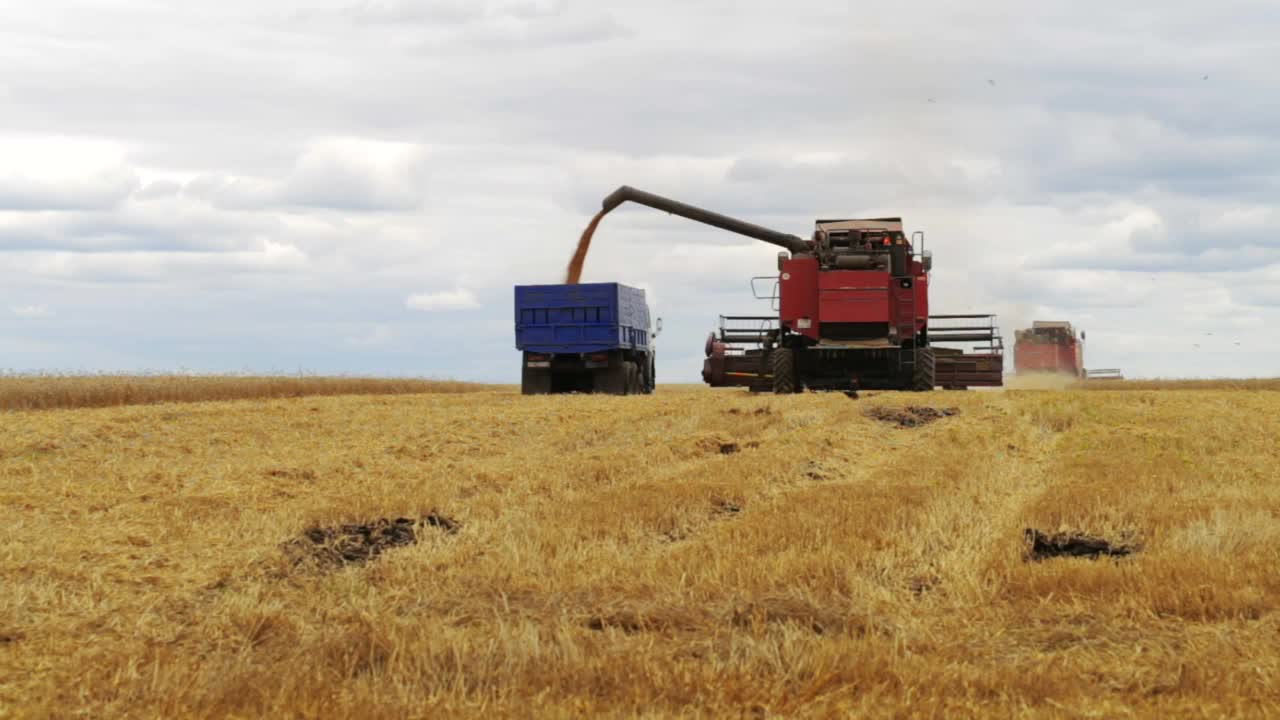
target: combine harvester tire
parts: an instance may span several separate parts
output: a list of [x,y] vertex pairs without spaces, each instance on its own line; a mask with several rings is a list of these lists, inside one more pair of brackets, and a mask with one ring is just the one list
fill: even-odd
[[770,362],[772,374],[772,386],[774,394],[791,394],[797,392],[794,351],[790,348],[775,348],[770,355]]
[[932,391],[936,385],[936,365],[934,352],[932,348],[923,348],[916,353],[915,364],[913,370],[913,378],[912,389],[916,391]]

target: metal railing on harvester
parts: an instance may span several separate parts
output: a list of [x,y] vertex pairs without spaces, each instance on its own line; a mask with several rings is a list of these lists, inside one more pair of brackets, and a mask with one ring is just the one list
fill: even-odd
[[995,315],[985,314],[947,314],[929,316],[929,345],[933,348],[935,357],[935,383],[943,388],[958,388],[976,386],[1001,386],[1003,382],[1003,360],[1004,346]]
[[1123,380],[1124,378],[1121,369],[1113,368],[1100,368],[1098,369],[1087,369],[1085,372],[1085,378],[1091,380]]

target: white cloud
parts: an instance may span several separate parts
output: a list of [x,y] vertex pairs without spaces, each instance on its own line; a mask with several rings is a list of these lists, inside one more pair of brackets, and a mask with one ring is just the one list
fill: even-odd
[[134,198],[141,201],[174,198],[182,192],[183,185],[175,180],[159,179],[148,183],[134,193]]
[[227,210],[262,210],[296,208],[321,208],[352,212],[371,211],[409,211],[421,206],[425,199],[425,183],[427,179],[427,148],[416,144],[387,142],[351,137],[315,139],[298,157],[292,169],[282,178],[207,174],[194,178],[184,188],[185,194],[206,200],[216,207]]
[[349,345],[360,347],[367,347],[385,345],[393,339],[394,335],[390,327],[386,325],[378,325],[371,328],[366,332],[362,334],[346,337],[345,342]]
[[40,318],[53,316],[54,312],[46,305],[41,304],[37,305],[33,305],[11,306],[11,312],[18,317],[27,318]]
[[454,290],[412,294],[406,300],[405,305],[411,309],[429,312],[464,310],[479,308],[480,304],[474,293],[467,289],[456,289]]
[[212,277],[230,274],[240,277],[246,274],[276,274],[296,272],[307,264],[308,256],[295,245],[265,240],[256,249],[226,252],[118,251],[84,253],[67,251],[29,252],[8,255],[0,253],[0,268],[38,278],[92,282],[162,282],[194,290]]
[[140,178],[126,161],[128,147],[125,143],[99,138],[42,133],[0,133],[0,158],[4,159],[0,172],[0,211],[40,211],[70,209],[107,209],[117,206],[140,186]]
[[0,210],[25,211],[37,211],[86,209],[99,210],[113,208],[121,203],[138,188],[140,183],[137,175],[127,168],[119,167],[106,170],[90,176],[59,181],[40,179],[22,175],[12,175],[0,176]]
[[482,4],[473,0],[430,0],[414,2],[407,2],[403,0],[363,0],[363,2],[350,4],[342,8],[340,13],[358,23],[378,24],[383,23],[396,24],[422,22],[427,23],[463,23],[472,21],[483,16],[484,8]]
[[[604,194],[625,183],[805,237],[819,215],[901,214],[935,253],[934,312],[1001,312],[1007,330],[1035,319],[1072,319],[1090,328],[1090,353],[1126,365],[1126,373],[1258,373],[1260,355],[1141,355],[1142,347],[1191,347],[1195,334],[1245,323],[1244,349],[1280,322],[1280,203],[1280,106],[1268,103],[1280,57],[1267,4],[1253,0],[1187,5],[1047,0],[1031,11],[1010,0],[899,3],[867,15],[848,4],[798,0],[780,15],[772,4],[549,0],[341,0],[319,10],[235,0],[193,7],[123,0],[78,6],[76,23],[55,23],[46,5],[17,5],[6,13],[0,84],[5,129],[0,134],[0,268],[11,298],[56,298],[60,320],[84,323],[75,352],[30,353],[28,364],[83,357],[87,366],[317,368],[477,377],[487,369],[443,353],[423,368],[424,349],[442,345],[446,323],[400,323],[405,307],[427,311],[467,309],[477,343],[509,349],[509,305],[495,300],[513,284],[559,281],[578,234]],[[586,265],[588,279],[638,282],[663,299],[662,378],[696,382],[702,339],[719,314],[769,312],[750,295],[749,277],[773,272],[776,248],[646,209],[628,207],[602,223]],[[36,337],[56,323],[14,322],[28,348],[68,336]],[[920,37],[930,37],[931,53],[914,50]],[[1141,35],[1143,53],[1124,51]]]

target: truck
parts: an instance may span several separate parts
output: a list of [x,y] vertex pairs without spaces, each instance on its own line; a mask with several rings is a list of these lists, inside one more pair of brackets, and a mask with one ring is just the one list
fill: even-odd
[[713,387],[740,386],[782,394],[811,390],[889,389],[922,391],[1002,385],[1003,343],[994,314],[930,314],[929,283],[933,258],[923,247],[923,233],[916,232],[908,239],[900,217],[817,219],[812,237],[805,239],[624,185],[603,200],[600,216],[628,201],[780,247],[776,274],[756,277],[772,289],[756,295],[773,303],[774,315],[723,317],[719,334],[712,333],[705,343],[704,381]]
[[656,384],[655,340],[661,329],[661,318],[655,328],[651,326],[649,306],[643,289],[611,283],[524,285],[514,287],[515,333],[516,349],[522,352],[521,373],[521,392],[526,395],[569,393],[599,393],[623,395],[652,393]]

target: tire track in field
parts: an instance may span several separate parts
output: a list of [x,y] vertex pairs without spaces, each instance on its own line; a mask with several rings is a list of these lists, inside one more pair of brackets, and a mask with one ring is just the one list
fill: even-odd
[[906,515],[895,545],[884,554],[875,571],[888,580],[918,588],[920,583],[946,588],[951,598],[977,602],[991,600],[996,582],[988,571],[997,559],[1022,555],[1023,526],[1027,508],[1051,487],[1053,480],[1047,473],[1062,435],[1022,412],[1018,398],[1002,395],[965,406],[965,415],[952,426],[931,426],[936,432],[913,434],[897,462],[882,463],[874,473],[879,482],[891,483],[910,476],[927,490],[919,505]]
[[[693,476],[714,470],[722,474],[721,481],[704,483],[704,489],[717,489],[736,506],[731,516],[718,519],[764,526],[780,522],[801,523],[813,505],[840,505],[857,514],[866,500],[882,507],[889,498],[886,490],[892,486],[884,468],[895,459],[885,449],[900,453],[908,451],[931,435],[932,429],[890,430],[865,416],[868,405],[850,402],[840,395],[828,394],[779,399],[766,407],[766,422],[750,431],[735,434],[741,447],[752,448],[727,458],[708,456],[665,468],[646,483],[656,489],[676,487]],[[702,540],[712,543],[730,539],[721,532],[731,532],[731,522],[707,524]],[[759,417],[760,407],[725,410],[745,418]],[[869,522],[883,521],[888,517],[882,514],[868,518]],[[662,546],[658,552],[671,551],[673,546]]]
[[578,483],[552,511],[564,524],[587,523],[586,517],[611,523],[613,530],[606,534],[612,539],[644,543],[644,538],[662,544],[689,538],[714,518],[737,515],[747,504],[747,498],[758,493],[766,481],[769,447],[784,430],[772,422],[781,414],[770,404],[759,404],[747,397],[729,397],[711,407],[683,414],[678,422],[671,423],[671,405],[660,402],[643,405],[643,413],[632,413],[632,424],[654,436],[652,425],[665,424],[673,431],[650,444],[651,454],[661,456],[661,462],[639,462],[634,476],[604,487]]
[[[828,452],[829,436],[822,428],[832,425],[869,425],[857,412],[858,408],[839,395],[839,402],[824,401],[823,396],[780,397],[705,393],[706,402],[687,407],[688,398],[674,395],[599,403],[584,400],[582,411],[606,420],[601,410],[615,404],[626,410],[626,421],[637,441],[628,446],[634,453],[625,457],[634,474],[612,475],[604,485],[580,477],[558,488],[556,501],[545,505],[545,520],[570,528],[582,526],[578,535],[613,541],[641,542],[646,535],[660,550],[670,547],[670,540],[683,540],[702,533],[714,521],[738,521],[773,504],[775,496],[795,486],[814,482],[797,472],[796,458]],[[622,462],[609,454],[604,461],[586,449],[567,445],[559,463],[565,467]]]
[[[959,397],[962,413],[921,428],[899,429],[866,418],[864,412],[877,404],[824,403],[817,407],[782,407],[805,419],[798,428],[787,422],[760,434],[762,457],[775,463],[779,471],[767,481],[743,489],[756,495],[734,519],[768,527],[820,523],[828,529],[806,535],[777,531],[778,541],[820,541],[839,552],[849,552],[848,564],[866,575],[866,582],[894,594],[939,585],[971,595],[988,596],[982,575],[995,556],[1021,552],[1024,510],[1051,486],[1045,468],[1052,459],[1058,436],[1019,411],[1014,399],[1001,395]],[[915,404],[941,405],[941,397],[913,398]],[[704,540],[714,541],[730,528],[721,524]],[[884,404],[897,407],[901,403],[894,397]]]

